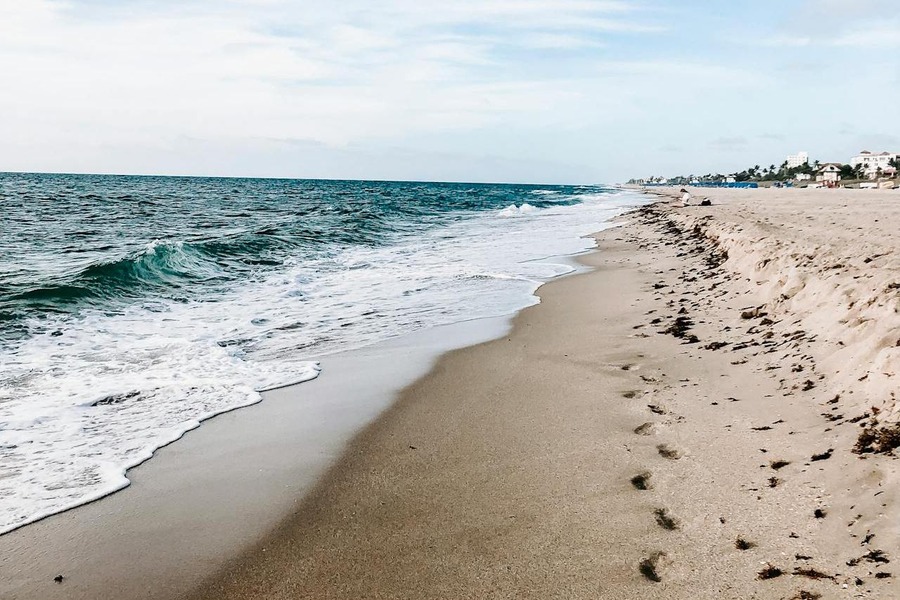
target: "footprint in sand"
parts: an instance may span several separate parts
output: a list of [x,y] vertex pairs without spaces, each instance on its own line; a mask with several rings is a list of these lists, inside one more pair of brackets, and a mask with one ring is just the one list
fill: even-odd
[[667,561],[667,554],[661,551],[657,551],[650,554],[639,563],[639,571],[646,579],[657,583],[662,581],[661,571]]
[[672,531],[680,529],[680,524],[679,520],[671,515],[666,508],[659,508],[654,511],[654,514],[657,524],[664,529]]
[[646,422],[639,426],[634,429],[634,433],[638,435],[647,436],[652,435],[653,433],[654,424],[650,422]]
[[639,490],[644,491],[652,489],[652,484],[650,483],[650,479],[652,475],[650,472],[643,472],[631,478],[630,482],[635,488]]
[[667,459],[672,460],[676,460],[680,459],[682,455],[681,452],[665,444],[657,445],[657,450],[660,456]]

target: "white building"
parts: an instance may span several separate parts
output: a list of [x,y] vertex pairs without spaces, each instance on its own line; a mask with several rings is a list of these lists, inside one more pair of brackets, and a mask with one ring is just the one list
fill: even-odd
[[796,168],[809,163],[809,154],[806,152],[799,152],[794,155],[789,155],[787,158],[787,169]]
[[840,170],[842,166],[838,163],[825,163],[819,170],[816,181],[834,184],[841,180]]
[[852,159],[851,158],[850,165],[855,168],[859,165],[863,165],[864,172],[868,177],[873,178],[879,174],[879,169],[882,174],[895,172],[890,164],[892,161],[900,159],[900,154],[896,153],[882,152],[877,154],[867,151],[863,151]]

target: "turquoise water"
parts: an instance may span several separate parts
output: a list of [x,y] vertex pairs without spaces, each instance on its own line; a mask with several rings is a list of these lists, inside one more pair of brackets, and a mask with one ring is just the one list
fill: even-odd
[[639,199],[597,186],[550,186],[11,174],[0,175],[0,533],[126,486],[125,470],[212,415],[260,401],[261,390],[318,376],[316,357],[369,344],[426,327],[479,317],[509,314],[536,301],[533,292],[543,281],[571,270],[551,257],[583,251],[592,244],[583,238]]
[[[353,246],[384,246],[430,229],[524,201],[538,208],[578,202],[577,193],[590,188],[536,186],[191,178],[0,174],[0,200],[5,218],[0,236],[0,317],[3,341],[33,331],[42,318],[94,308],[115,312],[142,300],[213,301],[237,282],[267,274],[282,267],[286,259],[320,260]],[[531,196],[538,189],[558,192],[550,195]],[[155,252],[146,251],[154,243]]]

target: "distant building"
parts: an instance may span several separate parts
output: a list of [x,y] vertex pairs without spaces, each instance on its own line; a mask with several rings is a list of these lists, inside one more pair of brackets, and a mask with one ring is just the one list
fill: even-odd
[[725,181],[727,183],[734,183],[736,182],[736,178],[734,176],[730,175],[728,176],[726,176]]
[[798,181],[808,181],[812,179],[811,175],[807,173],[799,173],[795,175],[795,179]]
[[840,176],[841,167],[841,163],[827,163],[820,168],[816,177],[816,181],[830,183],[835,183],[841,180],[841,174]]
[[809,163],[809,154],[806,152],[799,152],[796,154],[787,156],[787,169],[796,168]]
[[892,161],[900,159],[900,154],[887,152],[875,153],[867,151],[863,151],[859,154],[851,159],[850,165],[855,168],[862,164],[864,174],[871,178],[877,177],[879,173],[884,174],[889,170],[893,169],[890,164]]

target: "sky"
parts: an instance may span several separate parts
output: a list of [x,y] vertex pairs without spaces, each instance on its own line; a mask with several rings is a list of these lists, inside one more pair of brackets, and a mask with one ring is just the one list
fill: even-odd
[[736,171],[754,165],[780,164],[790,152],[808,151],[814,160],[844,162],[861,150],[900,152],[900,12],[893,0],[0,0],[0,171],[14,171],[554,183],[615,183],[634,177]]

